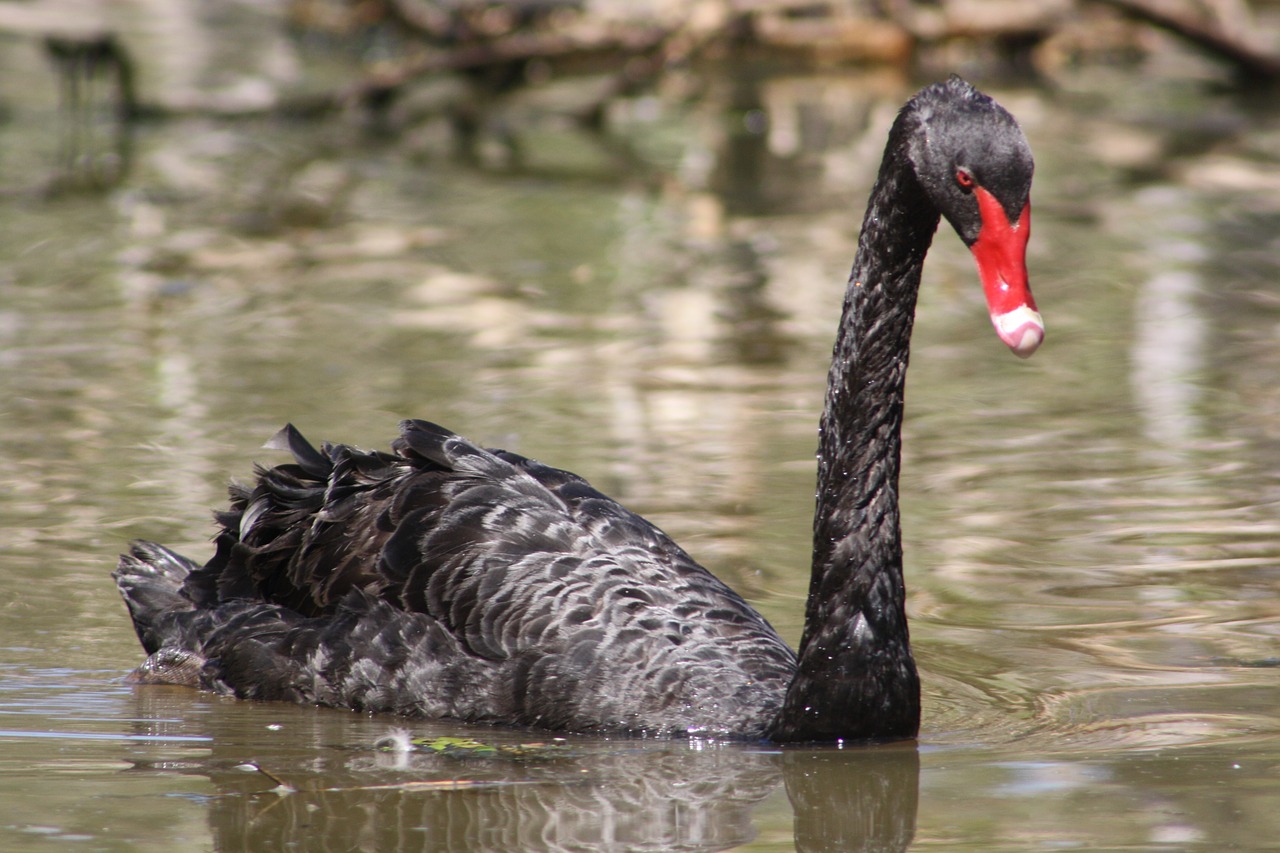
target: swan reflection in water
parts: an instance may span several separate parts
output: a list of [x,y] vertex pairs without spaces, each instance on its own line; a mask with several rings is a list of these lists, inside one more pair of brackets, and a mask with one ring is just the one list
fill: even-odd
[[[136,763],[136,771],[206,776],[214,789],[207,806],[214,849],[221,851],[307,850],[434,851],[716,851],[740,847],[764,831],[794,830],[796,849],[803,851],[905,850],[913,838],[917,811],[918,755],[914,742],[855,748],[785,748],[710,741],[570,738],[541,753],[523,757],[461,758],[420,749],[408,755],[375,749],[379,721],[325,709],[275,708],[215,701],[210,713],[201,714],[197,694],[162,686],[136,691],[138,735],[154,737],[179,725],[184,734],[208,737],[209,752],[175,761],[170,747]],[[471,737],[488,744],[511,745],[546,738],[538,733],[424,724],[412,730],[419,737]],[[786,825],[784,794],[793,808],[793,828]],[[252,761],[289,788],[246,766]]]

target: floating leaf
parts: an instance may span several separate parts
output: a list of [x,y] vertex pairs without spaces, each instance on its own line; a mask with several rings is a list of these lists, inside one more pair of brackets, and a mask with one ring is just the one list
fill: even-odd
[[498,748],[469,738],[464,738],[443,736],[434,738],[416,738],[411,741],[418,748],[444,754],[449,754],[482,757],[494,757],[498,752]]
[[503,758],[520,760],[564,757],[569,752],[564,744],[551,742],[532,742],[521,744],[490,744],[470,738],[445,736],[434,737],[407,738],[401,733],[393,733],[375,743],[376,748],[387,750],[403,750],[406,744],[416,750],[457,758]]

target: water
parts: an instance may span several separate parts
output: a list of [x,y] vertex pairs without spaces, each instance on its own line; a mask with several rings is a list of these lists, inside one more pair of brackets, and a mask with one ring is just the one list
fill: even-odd
[[[802,612],[817,410],[858,218],[890,118],[912,84],[874,75],[710,79],[692,102],[682,79],[616,110],[627,151],[545,119],[527,133],[525,169],[458,167],[432,124],[398,144],[360,142],[348,125],[182,120],[141,127],[129,180],[104,195],[42,196],[60,138],[54,85],[27,41],[4,57],[0,226],[0,842],[5,850],[791,850],[1266,849],[1280,833],[1279,643],[1280,396],[1276,391],[1280,264],[1280,111],[1203,86],[1201,65],[1162,75],[1081,70],[1048,89],[992,89],[1023,122],[1038,160],[1030,275],[1050,336],[1032,361],[1013,360],[990,331],[970,257],[945,229],[929,259],[913,347],[902,493],[913,636],[925,685],[924,727],[918,745],[846,750],[569,738],[412,722],[414,736],[473,736],[492,746],[542,745],[486,756],[386,753],[374,744],[400,721],[328,710],[247,703],[121,681],[141,654],[107,572],[130,537],[149,537],[202,557],[226,480],[279,457],[259,445],[288,420],[312,437],[383,447],[402,416],[419,416],[576,471],[655,521],[753,601],[794,643]],[[160,59],[193,65],[178,81],[227,85],[218,50]],[[252,26],[236,37],[271,40]]]

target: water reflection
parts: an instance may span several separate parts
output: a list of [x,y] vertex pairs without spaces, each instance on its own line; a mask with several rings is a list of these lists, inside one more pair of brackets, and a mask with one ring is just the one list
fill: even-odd
[[[817,411],[859,208],[907,81],[846,73],[712,81],[694,102],[666,91],[618,105],[625,157],[574,131],[529,133],[523,169],[467,171],[430,135],[357,146],[348,127],[181,121],[148,127],[122,191],[48,204],[9,198],[0,210],[0,549],[0,657],[27,670],[2,669],[0,800],[25,815],[0,825],[0,845],[32,850],[47,826],[110,844],[201,850],[282,848],[527,849],[903,849],[1025,849],[1042,846],[1223,848],[1275,837],[1276,690],[1280,386],[1275,104],[1243,105],[1191,86],[1114,73],[1063,80],[1063,89],[1002,92],[1038,152],[1031,276],[1052,333],[1035,362],[1013,364],[989,334],[968,253],[941,238],[930,257],[913,347],[902,489],[912,624],[927,691],[923,750],[773,751],[734,746],[581,741],[556,761],[502,764],[417,756],[401,769],[371,747],[388,722],[121,687],[116,681],[140,656],[107,572],[127,538],[149,535],[207,556],[209,517],[229,477],[247,477],[260,443],[290,419],[315,436],[383,447],[399,417],[419,415],[574,470],[657,521],[796,639],[805,591]],[[3,186],[49,174],[57,93],[35,47],[0,55],[5,102],[22,120],[4,123]],[[216,74],[220,85],[243,90],[296,72],[297,57],[256,18],[226,42],[197,31],[164,43],[165,80],[191,91],[235,53],[269,68]],[[1169,112],[1181,122],[1145,121],[1146,152],[1183,152],[1122,174],[1099,154],[1146,117]],[[1230,131],[1179,149],[1180,130],[1203,114],[1228,115]],[[256,760],[299,790],[280,795],[266,777],[234,768]],[[297,215],[302,196],[319,199],[329,216]],[[471,786],[413,790],[414,780]]]
[[1137,295],[1134,312],[1136,329],[1132,353],[1133,367],[1130,378],[1144,421],[1144,431],[1155,453],[1180,455],[1203,435],[1198,414],[1208,332],[1207,319],[1195,303],[1204,286],[1195,267],[1207,257],[1199,233],[1204,225],[1191,207],[1185,193],[1169,188],[1145,193],[1139,202],[1150,206],[1148,254],[1162,260],[1166,268],[1152,270]]
[[[209,822],[216,849],[228,851],[277,849],[415,851],[717,851],[748,844],[759,832],[755,811],[783,788],[793,810],[796,845],[800,851],[904,851],[912,840],[917,817],[919,760],[914,743],[877,748],[804,750],[710,742],[569,739],[526,747],[523,753],[483,759],[419,751],[409,755],[372,749],[382,723],[343,712],[230,702],[192,723],[190,691],[138,687],[135,737],[179,739],[207,744],[207,750],[176,755],[172,745],[156,757],[134,758],[134,773],[173,772],[210,779]],[[540,735],[429,724],[412,728],[420,738],[471,736],[491,745],[514,747]]]
[[133,123],[138,111],[134,64],[118,39],[109,33],[88,37],[49,35],[44,40],[45,52],[59,78],[59,112],[61,121],[57,171],[48,192],[102,192],[116,186],[126,179],[132,166],[133,144]]
[[789,750],[784,753],[783,764],[786,789],[794,811],[796,849],[802,853],[819,853],[823,851],[904,851],[914,839],[917,818],[919,759],[915,744],[900,744],[869,750]]

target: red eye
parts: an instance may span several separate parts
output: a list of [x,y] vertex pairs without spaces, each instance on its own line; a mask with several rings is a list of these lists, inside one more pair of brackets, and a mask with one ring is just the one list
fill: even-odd
[[973,188],[976,182],[971,173],[964,169],[957,169],[955,176],[956,182],[962,189],[969,190]]

